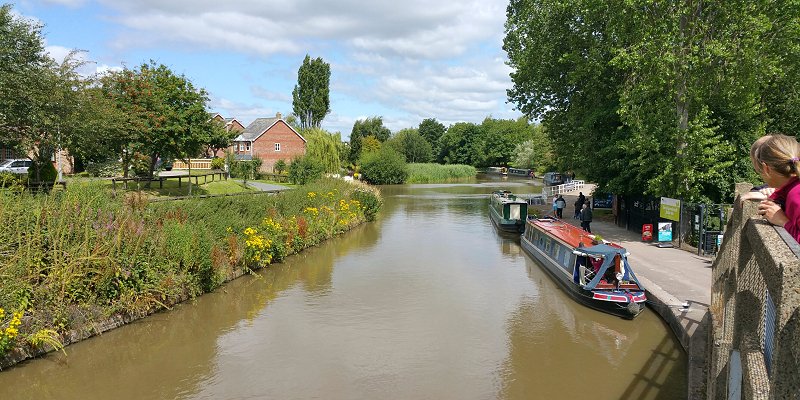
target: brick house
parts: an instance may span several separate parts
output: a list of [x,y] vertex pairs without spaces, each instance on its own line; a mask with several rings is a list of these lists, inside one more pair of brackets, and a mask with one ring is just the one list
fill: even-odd
[[306,139],[282,119],[281,113],[277,113],[275,117],[269,118],[258,118],[248,125],[234,141],[231,149],[236,155],[237,159],[251,159],[256,156],[262,159],[263,163],[261,168],[262,172],[274,172],[274,165],[276,161],[283,160],[288,164],[292,159],[304,155],[306,150]]
[[0,146],[0,162],[2,162],[8,159],[22,158],[24,157],[13,150],[13,149]]
[[[55,168],[58,169],[59,161],[63,174],[72,174],[74,170],[74,159],[66,150],[62,150],[51,156],[51,160]],[[0,146],[0,163],[8,159],[32,158],[31,154],[22,153],[11,148]]]
[[215,120],[224,123],[226,131],[235,131],[240,132],[246,129],[239,121],[234,118],[224,118],[221,114],[217,113],[212,115],[211,120]]

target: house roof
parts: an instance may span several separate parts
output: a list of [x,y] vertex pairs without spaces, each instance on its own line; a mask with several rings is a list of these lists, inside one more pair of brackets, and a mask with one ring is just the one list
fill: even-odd
[[[256,140],[278,122],[282,120],[282,118],[274,117],[269,118],[258,118],[246,127],[234,140],[235,141],[249,141],[251,142]],[[290,125],[286,124],[293,132],[305,142],[308,141],[294,129]]]

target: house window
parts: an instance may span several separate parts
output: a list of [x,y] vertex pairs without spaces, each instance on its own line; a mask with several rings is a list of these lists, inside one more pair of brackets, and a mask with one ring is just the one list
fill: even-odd
[[276,153],[277,151],[281,151],[280,144],[281,143],[275,143],[275,149]]
[[237,146],[237,151],[239,152],[243,151],[243,147],[242,143],[238,143]]
[[251,150],[251,142],[247,142],[245,146],[246,146],[246,149],[244,150],[249,151]]

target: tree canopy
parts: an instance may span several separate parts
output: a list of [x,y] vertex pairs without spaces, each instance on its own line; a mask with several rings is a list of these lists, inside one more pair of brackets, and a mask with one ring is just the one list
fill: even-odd
[[355,122],[350,135],[350,162],[355,163],[358,161],[361,156],[362,150],[362,139],[368,136],[371,136],[380,143],[384,142],[391,136],[391,131],[383,125],[383,121],[382,117],[376,116],[362,120],[358,120]]
[[313,128],[319,128],[324,118],[330,111],[329,86],[331,72],[329,64],[323,61],[320,57],[312,59],[307,54],[304,60],[298,71],[298,82],[293,91],[293,113],[300,119],[300,126],[302,129]]
[[430,161],[432,157],[432,150],[431,146],[425,138],[421,136],[418,130],[407,128],[399,131],[385,143],[406,158],[406,161],[412,163],[425,163]]
[[549,132],[557,165],[578,170],[606,190],[621,193],[639,193],[720,201],[731,191],[734,182],[750,175],[746,148],[770,126],[797,130],[796,119],[784,120],[778,110],[796,105],[799,81],[786,75],[797,71],[798,3],[792,2],[751,1],[683,2],[552,0],[512,0],[508,6],[504,48],[509,56],[513,86],[508,92],[509,100],[531,119],[541,119]]

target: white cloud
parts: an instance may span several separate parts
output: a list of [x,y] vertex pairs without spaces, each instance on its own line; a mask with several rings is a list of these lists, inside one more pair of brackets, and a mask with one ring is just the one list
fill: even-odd
[[207,46],[231,48],[246,52],[266,55],[284,52],[297,53],[309,50],[310,43],[331,40],[345,42],[357,50],[415,58],[441,58],[464,53],[474,40],[494,35],[504,23],[506,2],[501,0],[432,2],[425,0],[411,0],[400,2],[389,0],[367,2],[354,0],[332,2],[301,0],[291,2],[244,0],[226,2],[185,0],[104,0],[105,4],[122,12],[116,19],[123,25],[137,32],[136,40],[121,40],[122,46],[167,40],[177,43],[202,44]]
[[68,48],[61,46],[50,45],[45,47],[45,52],[54,60],[59,63],[62,63],[65,59],[73,50],[73,49]]
[[[331,64],[331,95],[334,108],[322,125],[327,129],[349,135],[355,120],[378,113],[392,131],[415,126],[424,118],[435,118],[446,124],[462,121],[479,122],[489,115],[499,118],[516,118],[519,114],[506,104],[506,91],[511,85],[509,73],[501,47],[507,0],[444,0],[436,3],[425,0],[374,0],[343,0],[332,2],[317,0],[232,0],[221,3],[215,0],[97,0],[109,8],[102,11],[105,24],[118,24],[108,35],[116,56],[100,58],[104,60],[121,59],[116,54],[138,54],[159,51],[177,55],[184,53],[200,54],[210,60],[221,53],[228,59],[242,58],[242,68],[225,71],[228,76],[236,75],[248,86],[239,99],[214,97],[215,87],[207,82],[195,82],[211,91],[214,110],[247,124],[255,118],[290,112],[275,107],[291,107],[291,95],[273,90],[294,81],[303,53],[321,57]],[[80,4],[82,0],[47,0],[61,4]],[[220,77],[216,85],[228,85],[238,80]],[[191,64],[179,66],[191,76]]]

